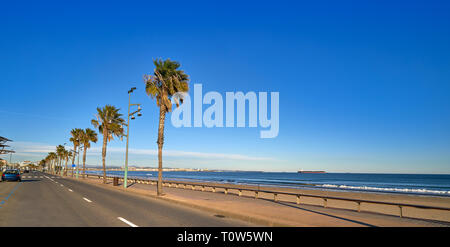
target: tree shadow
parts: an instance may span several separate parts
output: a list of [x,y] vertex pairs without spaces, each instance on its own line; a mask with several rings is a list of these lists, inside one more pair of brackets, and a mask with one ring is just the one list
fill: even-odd
[[[322,212],[310,209],[302,208],[296,205],[292,205],[292,204],[287,202],[283,202],[277,201],[279,202],[274,202],[273,200],[267,199],[261,199],[268,201],[273,202],[277,204],[293,208],[300,210],[309,212],[321,215],[346,221],[358,224],[369,227],[378,227],[374,225],[373,225],[363,222],[346,218],[334,215],[329,214]],[[315,205],[310,205],[313,206]]]
[[133,182],[132,183],[128,183],[127,186],[127,188],[131,187],[137,183]]

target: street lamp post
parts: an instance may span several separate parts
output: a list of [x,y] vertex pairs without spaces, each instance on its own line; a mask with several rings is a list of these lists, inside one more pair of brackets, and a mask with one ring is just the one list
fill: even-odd
[[76,169],[76,179],[78,179],[79,173],[79,158],[82,146],[80,145],[78,149],[77,156],[77,164],[78,162]]
[[[129,96],[128,113],[127,120],[127,124],[123,124],[127,126],[127,133],[126,152],[125,162],[124,177],[124,186],[125,190],[127,187],[127,183],[128,163],[128,155],[129,135],[129,131],[130,125],[129,120],[130,122],[130,115],[132,120],[135,119],[134,114],[138,113],[136,114],[139,116],[143,115],[140,113],[141,109],[140,104],[131,104],[131,94],[136,88],[135,86],[128,91]],[[130,113],[130,110],[131,106],[138,106],[138,110],[134,111],[135,112]]]
[[[73,175],[74,171],[73,173],[74,164],[71,164],[71,176],[73,179]],[[73,153],[73,158],[75,156],[77,152],[76,151],[71,149],[70,151]]]

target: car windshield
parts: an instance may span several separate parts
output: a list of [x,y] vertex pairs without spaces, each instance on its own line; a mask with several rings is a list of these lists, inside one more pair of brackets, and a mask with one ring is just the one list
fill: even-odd
[[18,174],[18,171],[14,170],[7,170],[3,173],[8,174]]

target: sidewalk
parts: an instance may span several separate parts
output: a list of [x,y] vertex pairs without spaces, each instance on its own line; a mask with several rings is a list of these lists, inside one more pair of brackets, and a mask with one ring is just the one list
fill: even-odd
[[[239,219],[264,226],[283,226],[306,227],[363,227],[367,226],[388,227],[424,227],[449,226],[450,224],[393,216],[367,212],[357,212],[353,210],[330,208],[325,208],[320,206],[290,203],[288,202],[277,202],[267,199],[259,199],[231,194],[226,195],[222,192],[200,191],[196,191],[189,189],[163,187],[164,196],[156,197],[156,186],[144,184],[130,184],[128,188],[124,189],[122,184],[113,187],[110,179],[107,184],[102,184],[102,179],[88,178],[84,179],[80,178],[78,181],[89,183],[104,187],[109,189],[125,191],[169,201],[212,212],[216,214]],[[70,177],[63,178],[74,179]]]

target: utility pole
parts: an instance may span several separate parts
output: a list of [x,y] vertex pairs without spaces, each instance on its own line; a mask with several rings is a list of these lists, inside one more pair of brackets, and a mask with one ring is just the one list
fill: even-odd
[[77,163],[76,174],[76,179],[78,179],[79,173],[79,159],[80,154],[81,150],[81,144],[78,148],[77,157],[78,162],[77,160],[78,165]]

